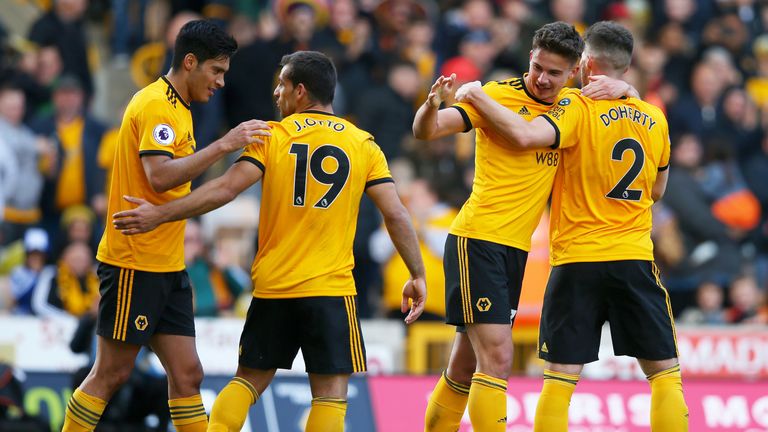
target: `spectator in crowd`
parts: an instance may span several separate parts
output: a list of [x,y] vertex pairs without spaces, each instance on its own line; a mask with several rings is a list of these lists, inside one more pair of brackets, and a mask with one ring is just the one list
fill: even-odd
[[250,287],[250,278],[247,273],[235,265],[226,261],[225,252],[220,250],[215,255],[215,259],[219,262],[213,262],[209,249],[204,240],[200,223],[192,219],[187,221],[184,242],[184,251],[186,267],[194,293],[193,295],[195,312],[195,316],[204,317],[214,317],[231,311],[238,296]]
[[709,281],[705,281],[698,286],[696,293],[696,304],[685,309],[676,321],[680,324],[697,325],[719,325],[726,324],[723,306],[724,295],[722,287],[716,283]]
[[421,81],[417,69],[412,63],[401,61],[391,66],[387,75],[387,81],[386,85],[371,89],[363,95],[362,101],[376,101],[376,103],[362,103],[357,111],[360,128],[368,131],[375,137],[387,160],[392,160],[402,154],[402,141],[410,134],[412,120],[414,116],[414,107],[415,99],[420,90]]
[[93,83],[88,61],[88,49],[84,21],[84,17],[88,4],[88,0],[53,0],[53,6],[52,10],[44,14],[33,24],[29,33],[29,39],[41,46],[56,45],[62,60],[64,73],[76,76],[82,84],[85,94],[85,100],[88,101],[93,93]]
[[10,178],[5,179],[10,189],[7,193],[4,212],[0,226],[3,233],[0,244],[11,242],[22,237],[26,228],[40,221],[39,201],[43,185],[43,175],[39,167],[46,161],[50,166],[54,156],[52,143],[47,139],[35,136],[31,130],[22,122],[25,110],[25,95],[21,89],[12,87],[0,88],[0,134],[3,138],[4,144],[10,151],[7,162],[13,165],[17,173],[17,182]]
[[494,14],[492,2],[486,0],[471,0],[463,3],[461,8],[450,11],[443,16],[444,21],[440,30],[441,37],[438,40],[440,44],[438,55],[443,60],[459,55],[459,45],[466,35],[473,32],[483,32],[487,33],[490,31]]
[[54,237],[53,246],[49,258],[50,262],[57,262],[62,256],[64,251],[70,244],[80,242],[88,245],[92,250],[96,250],[101,234],[101,230],[95,230],[99,225],[95,214],[90,207],[83,205],[73,205],[65,209],[61,216],[59,229]]
[[693,70],[691,78],[691,92],[681,96],[669,109],[668,114],[671,134],[689,133],[697,134],[701,138],[717,133],[717,105],[724,88],[725,82],[717,74],[716,70],[710,65],[706,63],[698,63]]
[[33,294],[32,305],[34,314],[41,317],[68,316],[79,317],[86,313],[99,296],[99,280],[94,267],[93,251],[86,243],[77,242],[69,245],[64,251],[60,260],[53,266],[47,266],[41,273]]
[[13,313],[21,315],[33,315],[32,300],[36,285],[38,284],[40,276],[46,264],[46,256],[49,246],[49,241],[48,234],[43,230],[39,228],[31,228],[26,231],[23,242],[25,253],[24,263],[12,270],[10,279],[14,305],[13,309]]
[[52,115],[38,119],[32,128],[41,135],[51,137],[56,141],[58,158],[54,176],[44,183],[41,203],[44,227],[53,235],[58,226],[61,214],[67,207],[80,204],[90,206],[99,217],[104,217],[106,210],[106,199],[104,194],[105,180],[105,173],[98,163],[98,152],[106,127],[99,121],[87,113],[84,101],[85,95],[82,84],[76,76],[66,75],[58,79],[53,94],[54,111]]
[[697,135],[685,134],[673,140],[671,164],[675,169],[670,170],[668,185],[663,202],[674,214],[678,221],[686,253],[686,257],[677,265],[666,269],[667,278],[666,282],[676,309],[686,307],[692,299],[691,293],[705,278],[726,285],[741,270],[742,258],[738,242],[743,239],[744,231],[730,229],[714,215],[711,207],[713,200],[699,182],[699,178],[702,168],[702,147]]
[[6,202],[14,192],[16,183],[19,179],[18,170],[16,163],[15,155],[10,147],[0,135],[0,245],[4,245],[7,243],[4,237],[5,226],[4,215]]
[[765,305],[765,293],[760,290],[754,277],[746,275],[734,279],[730,286],[729,297],[732,306],[725,310],[725,318],[726,322],[734,324],[742,323],[745,324],[768,324],[768,306]]

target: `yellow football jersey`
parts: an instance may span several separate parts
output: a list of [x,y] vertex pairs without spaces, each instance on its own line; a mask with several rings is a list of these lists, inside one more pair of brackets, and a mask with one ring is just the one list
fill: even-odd
[[[471,195],[461,209],[450,230],[454,235],[488,241],[529,251],[531,247],[531,237],[537,226],[549,198],[557,167],[560,162],[560,151],[556,149],[541,149],[523,150],[510,148],[498,134],[489,127],[481,127],[476,130],[475,174]],[[528,120],[547,111],[552,105],[538,99],[529,92],[522,77],[504,81],[487,83],[482,89],[494,100]],[[453,106],[462,113],[468,131],[476,124],[483,124],[480,113],[470,104],[460,103]]]
[[[120,127],[108,195],[108,215],[136,207],[123,199],[124,195],[142,198],[157,206],[187,195],[190,190],[190,184],[186,183],[163,193],[156,193],[149,184],[141,160],[141,155],[166,155],[173,158],[189,156],[195,152],[192,117],[188,106],[164,76],[135,94],[127,107]],[[98,248],[97,259],[102,262],[121,267],[150,272],[170,272],[184,270],[184,240],[185,220],[161,225],[152,232],[125,237],[108,222]]]
[[239,160],[253,163],[264,171],[258,240],[258,251],[252,267],[253,295],[260,298],[290,298],[316,296],[346,296],[356,294],[352,271],[354,264],[352,249],[361,197],[367,187],[393,181],[383,154],[371,135],[342,118],[320,111],[307,111],[286,117],[280,122],[271,122],[271,134],[266,143],[247,146]]
[[621,260],[653,260],[653,246],[650,236],[652,222],[651,209],[653,202],[651,194],[658,172],[668,168],[670,153],[668,124],[660,109],[639,99],[630,98],[608,101],[595,101],[582,96],[577,90],[565,95],[545,116],[556,129],[562,153],[562,172],[558,174],[553,190],[551,217],[551,265],[575,262],[599,262]]

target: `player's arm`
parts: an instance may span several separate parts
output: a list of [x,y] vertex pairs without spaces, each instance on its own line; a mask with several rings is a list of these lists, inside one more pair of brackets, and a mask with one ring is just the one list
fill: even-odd
[[545,118],[540,116],[533,119],[529,122],[524,119],[516,113],[502,106],[481,89],[479,81],[463,85],[456,93],[457,100],[472,104],[482,116],[486,118],[487,126],[499,133],[513,148],[535,148],[548,147],[556,144],[557,132],[554,126],[549,123]]
[[424,140],[429,140],[436,139],[466,131],[466,123],[460,111],[452,107],[440,109],[441,103],[453,92],[455,83],[455,73],[448,77],[440,76],[436,81],[431,88],[427,99],[418,110],[415,116],[413,124],[413,133],[416,138]]
[[653,186],[651,195],[654,202],[659,201],[663,196],[666,190],[669,174],[669,165],[664,170],[660,171],[657,175],[656,180]]
[[262,144],[263,140],[258,136],[269,136],[269,126],[266,122],[259,120],[250,120],[242,123],[228,132],[225,136],[207,146],[202,150],[187,157],[173,158],[164,154],[144,154],[141,159],[145,173],[153,190],[158,193],[164,192],[186,183],[197,177],[212,165],[226,155],[234,151],[239,150],[252,143]]
[[420,251],[417,235],[411,223],[410,215],[401,202],[397,194],[394,183],[388,182],[367,187],[366,192],[382,214],[385,225],[395,247],[405,263],[410,273],[411,277],[403,288],[403,295],[401,307],[402,312],[408,311],[409,298],[411,303],[409,315],[404,319],[407,324],[414,322],[423,312],[426,299],[425,269]]
[[113,225],[125,235],[133,235],[151,231],[161,224],[197,216],[218,208],[231,201],[244,190],[260,180],[263,175],[263,169],[259,166],[246,160],[242,160],[233,165],[226,173],[219,177],[206,183],[189,194],[179,199],[171,201],[159,206],[154,205],[140,198],[124,196],[124,200],[140,205],[133,209],[113,214]]

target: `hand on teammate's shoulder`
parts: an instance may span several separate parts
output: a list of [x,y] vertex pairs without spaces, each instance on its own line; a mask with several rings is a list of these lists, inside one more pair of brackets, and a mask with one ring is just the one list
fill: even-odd
[[271,136],[269,130],[271,127],[267,122],[260,120],[253,119],[241,123],[232,129],[220,140],[223,150],[227,152],[237,151],[253,143],[264,144],[264,139],[260,137],[267,137]]

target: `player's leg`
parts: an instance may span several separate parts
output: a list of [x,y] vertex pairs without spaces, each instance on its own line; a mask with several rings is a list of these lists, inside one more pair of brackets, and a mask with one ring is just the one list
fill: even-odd
[[655,432],[688,431],[688,409],[684,399],[677,349],[674,323],[669,296],[660,279],[658,268],[651,261],[621,261],[613,264],[613,272],[621,277],[621,283],[614,287],[616,296],[611,308],[610,322],[614,351],[617,355],[628,355],[638,358],[641,367],[648,378],[651,389],[651,429]]
[[367,370],[365,347],[357,310],[357,296],[344,296],[342,297],[315,297],[296,299],[299,307],[297,316],[301,316],[301,349],[310,378],[313,397],[312,405],[305,430],[309,432],[342,432],[347,403],[347,384],[352,373],[361,373]]
[[462,418],[467,406],[471,379],[476,369],[476,360],[472,346],[463,324],[465,319],[463,280],[463,273],[461,265],[464,258],[459,256],[459,242],[457,236],[449,235],[445,244],[443,265],[445,276],[446,322],[458,326],[448,365],[430,396],[425,413],[425,432],[455,432],[459,427]]
[[180,432],[204,432],[208,426],[208,421],[199,388],[203,378],[203,369],[196,351],[195,338],[191,336],[184,336],[165,334],[157,334],[152,338],[151,346],[163,365],[168,377],[169,410],[174,427]]
[[347,391],[350,374],[324,374],[310,373],[309,378],[313,399],[305,430],[307,432],[342,432],[344,428],[344,420],[347,408]]
[[458,429],[467,405],[472,376],[476,370],[476,360],[472,346],[465,330],[457,331],[448,365],[439,380],[429,398],[425,416],[425,432],[454,432]]
[[253,298],[247,314],[239,345],[238,369],[236,375],[224,388],[217,397],[211,412],[209,431],[214,432],[240,431],[246,419],[250,407],[257,402],[272,380],[277,368],[289,369],[300,347],[299,329],[297,322],[300,315],[296,308],[296,299],[267,299]]
[[568,430],[568,412],[571,398],[579,379],[583,364],[597,360],[602,326],[607,317],[607,306],[603,299],[604,285],[601,278],[600,263],[576,263],[552,267],[545,294],[541,319],[538,352],[540,357],[546,361],[542,390],[537,405],[534,422],[534,432],[564,432]]
[[146,342],[146,337],[133,331],[130,309],[142,303],[142,292],[134,292],[134,271],[104,264],[99,264],[98,271],[101,295],[98,312],[96,361],[88,375],[69,401],[67,408],[63,431],[68,432],[93,430],[98,422],[106,404],[118,388],[129,378],[142,343]]
[[192,291],[186,271],[156,275],[167,294],[165,305],[150,342],[151,346],[163,365],[168,377],[169,410],[173,424],[178,432],[204,432],[209,424],[200,393],[200,387],[203,377],[203,369],[196,351]]
[[506,431],[506,399],[507,381],[511,371],[513,347],[510,326],[506,324],[467,324],[467,331],[477,358],[477,370],[473,375],[468,400],[468,409],[471,422],[474,429],[484,431]]
[[651,389],[651,430],[655,432],[684,432],[688,430],[688,409],[684,399],[680,367],[677,358],[658,361],[637,359],[649,382]]
[[458,286],[447,287],[454,295],[448,299],[449,323],[465,324],[477,361],[477,367],[472,379],[468,399],[468,411],[473,427],[478,430],[489,431],[506,430],[506,386],[512,364],[513,346],[511,334],[511,326],[518,306],[527,253],[517,249],[487,241],[449,236],[446,247],[448,252],[449,242],[455,242],[455,258],[458,270]]
[[549,431],[554,432],[564,432],[568,430],[568,412],[571,398],[578,382],[583,365],[577,364],[561,364],[546,362],[543,377],[543,387],[537,405],[534,424],[534,431],[539,432]]
[[133,368],[135,358],[141,346],[112,340],[98,336],[96,361],[88,375],[78,389],[76,389],[68,403],[62,432],[71,432],[92,431],[98,423],[108,401],[121,385],[127,381]]
[[251,406],[256,403],[260,396],[266,389],[274,377],[276,369],[263,370],[245,367],[240,365],[234,378],[224,387],[215,400],[212,411],[208,431],[213,432],[233,432],[241,430],[246,419]]

